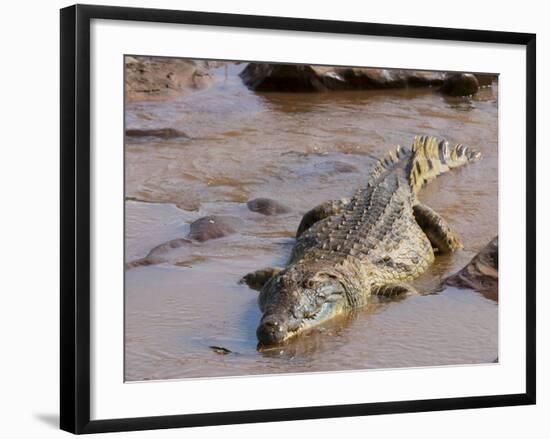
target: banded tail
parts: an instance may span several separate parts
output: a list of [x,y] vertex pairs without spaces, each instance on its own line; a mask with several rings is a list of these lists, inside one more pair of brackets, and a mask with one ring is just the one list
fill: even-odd
[[448,171],[453,168],[456,168],[481,159],[481,153],[464,145],[460,144],[450,147],[447,141],[429,136],[416,136],[413,141],[412,148],[412,155],[410,165],[409,182],[414,193],[416,193],[428,182],[432,180],[441,174]]
[[448,142],[431,136],[415,136],[411,149],[399,146],[385,155],[374,167],[369,178],[369,185],[375,184],[378,179],[386,172],[398,166],[402,166],[406,163],[406,170],[412,190],[416,194],[428,182],[450,169],[459,167],[477,160],[481,157],[481,153],[461,144],[450,147]]

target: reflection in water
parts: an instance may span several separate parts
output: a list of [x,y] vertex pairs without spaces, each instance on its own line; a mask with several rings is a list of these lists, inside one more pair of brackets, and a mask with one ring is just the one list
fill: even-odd
[[[308,358],[314,353],[322,353],[333,348],[334,343],[345,343],[349,335],[344,331],[355,319],[359,314],[360,310],[353,310],[348,313],[334,318],[322,325],[305,331],[298,337],[292,338],[277,346],[264,347],[259,345],[257,348],[261,355],[266,358],[283,358],[285,357],[290,359],[298,357]],[[367,311],[374,308],[374,304],[369,306],[360,311],[366,315]]]
[[[191,139],[129,139],[126,145],[126,261],[142,258],[156,245],[187,236],[191,222],[208,215],[223,215],[241,218],[234,235],[170,249],[158,265],[134,268],[126,272],[125,311],[125,379],[142,380],[437,365],[489,362],[498,356],[497,343],[498,305],[473,292],[449,287],[435,294],[442,278],[460,269],[497,231],[497,88],[485,88],[472,99],[445,98],[430,90],[393,90],[294,94],[272,93],[255,94],[244,87],[237,75],[244,66],[228,65],[215,70],[214,86],[169,102],[132,103],[127,106],[127,125],[144,129],[169,127],[186,132]],[[256,328],[261,316],[256,302],[257,293],[238,283],[241,276],[257,268],[284,265],[293,244],[293,237],[303,213],[323,201],[348,196],[364,183],[374,161],[394,145],[409,143],[415,134],[439,135],[453,142],[469,144],[484,153],[482,161],[439,177],[422,191],[419,198],[442,214],[464,243],[464,250],[452,255],[439,255],[435,264],[413,284],[421,294],[394,301],[375,302],[353,314],[335,319],[275,349],[257,351]],[[282,215],[265,216],[247,210],[246,201],[260,197],[273,198],[291,209]]]

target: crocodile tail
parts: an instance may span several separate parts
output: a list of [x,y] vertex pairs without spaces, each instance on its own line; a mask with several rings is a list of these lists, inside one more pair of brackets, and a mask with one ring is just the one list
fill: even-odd
[[417,193],[425,184],[448,170],[462,166],[480,159],[481,153],[461,144],[450,147],[448,142],[431,136],[416,136],[413,141],[412,148],[412,154],[409,169],[409,179],[413,192]]
[[405,161],[409,161],[412,156],[411,150],[405,147],[399,145],[394,149],[390,150],[385,156],[378,160],[371,171],[369,178],[369,185],[373,185],[377,182],[381,175],[387,171],[392,169]]

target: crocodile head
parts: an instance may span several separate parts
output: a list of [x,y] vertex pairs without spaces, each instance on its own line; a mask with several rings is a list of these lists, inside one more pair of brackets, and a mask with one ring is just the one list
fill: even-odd
[[274,277],[265,285],[260,294],[260,307],[263,312],[263,316],[257,329],[257,337],[261,346],[277,344],[294,336],[310,328],[320,324],[341,313],[348,306],[344,287],[337,277],[323,271],[307,271],[287,269]]

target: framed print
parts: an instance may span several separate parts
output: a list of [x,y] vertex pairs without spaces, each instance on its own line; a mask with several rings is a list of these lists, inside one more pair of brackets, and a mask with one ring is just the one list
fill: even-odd
[[195,12],[79,5],[61,9],[61,428],[74,433],[85,433],[535,404],[535,38],[533,34]]

